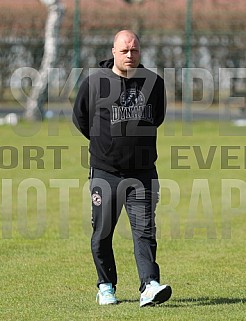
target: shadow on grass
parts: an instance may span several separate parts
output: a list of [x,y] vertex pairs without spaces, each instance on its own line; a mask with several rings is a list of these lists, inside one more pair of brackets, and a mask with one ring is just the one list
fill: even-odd
[[220,297],[216,298],[203,297],[199,298],[192,298],[178,299],[174,299],[165,307],[171,307],[169,308],[176,307],[183,307],[187,306],[187,307],[192,305],[199,306],[216,305],[233,304],[246,303],[246,298],[224,298]]
[[[216,298],[203,297],[199,298],[193,298],[175,299],[171,299],[171,300],[164,303],[164,304],[156,305],[153,307],[166,308],[180,308],[194,306],[201,306],[224,305],[233,304],[246,303],[246,298]],[[118,301],[118,304],[130,303],[134,303],[139,302],[139,299],[124,299]],[[154,306],[148,306],[151,308]]]
[[119,299],[118,304],[125,303],[134,303],[139,302],[139,299],[123,299],[125,300],[120,300]]

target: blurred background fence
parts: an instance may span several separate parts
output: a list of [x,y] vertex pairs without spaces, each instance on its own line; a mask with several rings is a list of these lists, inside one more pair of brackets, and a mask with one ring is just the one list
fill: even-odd
[[[142,62],[146,67],[157,68],[161,71],[165,68],[175,68],[176,78],[176,98],[180,99],[182,90],[181,81],[181,69],[185,67],[187,46],[185,30],[187,21],[187,10],[188,0],[144,0],[134,4],[121,0],[63,0],[65,13],[62,24],[59,51],[59,57],[56,67],[61,69],[62,82],[65,82],[73,67],[80,67],[86,70],[90,67],[97,67],[99,61],[111,57],[111,51],[113,36],[118,30],[125,28],[134,30],[140,35],[142,46]],[[191,16],[192,22],[192,31],[190,35],[190,67],[207,69],[212,73],[215,83],[215,90],[214,101],[218,98],[217,92],[218,88],[217,84],[219,68],[244,68],[246,64],[246,0],[231,1],[227,0],[193,0]],[[13,2],[6,0],[0,0],[0,101],[5,102],[14,100],[10,90],[10,80],[15,70],[22,67],[31,67],[38,70],[41,62],[43,53],[45,21],[47,16],[47,9],[37,0],[20,0]],[[237,91],[246,91],[245,79],[236,80]],[[198,95],[200,87],[197,81]]]

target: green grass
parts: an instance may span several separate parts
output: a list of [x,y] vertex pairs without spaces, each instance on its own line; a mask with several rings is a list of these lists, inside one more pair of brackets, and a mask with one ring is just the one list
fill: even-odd
[[[215,320],[224,321],[245,319],[246,287],[245,256],[245,215],[246,211],[245,150],[244,128],[234,128],[229,124],[225,125],[236,134],[232,136],[220,136],[218,123],[194,123],[192,136],[182,135],[182,123],[169,124],[171,131],[164,127],[160,128],[158,141],[159,151],[158,167],[161,184],[161,197],[157,212],[158,236],[158,260],[161,270],[161,280],[171,284],[173,288],[173,297],[163,305],[153,308],[139,309],[138,277],[133,254],[133,249],[129,226],[125,212],[122,213],[115,235],[114,244],[119,280],[116,294],[121,302],[118,306],[99,307],[95,302],[96,286],[96,275],[90,252],[90,204],[87,186],[88,168],[81,166],[80,148],[88,143],[72,129],[69,123],[27,124],[23,123],[13,128],[5,126],[0,128],[0,136],[1,146],[12,146],[12,160],[9,152],[5,147],[4,156],[0,163],[9,168],[1,169],[1,220],[0,261],[1,267],[0,320],[30,321],[47,320],[51,321],[92,320],[157,320],[180,321]],[[217,146],[210,168],[201,170],[201,158],[198,165],[192,146],[200,146],[204,161],[206,161],[210,146]],[[30,169],[27,157],[28,146],[42,147],[44,154],[40,156],[39,170],[35,161],[30,161]],[[174,163],[171,154],[171,146],[189,146],[179,151],[179,155],[187,158],[179,159],[178,166],[190,166],[189,169],[171,168]],[[236,166],[240,168],[221,169],[221,158],[225,159],[225,154],[221,155],[222,146],[240,146],[236,149],[230,149],[229,155],[237,158],[228,159],[228,167]],[[61,163],[54,161],[54,147],[48,150],[46,146],[66,146],[61,155]],[[37,206],[37,193],[31,184],[37,184],[40,200]],[[66,188],[58,188],[53,185],[62,182]],[[225,184],[232,184],[231,189],[225,190]],[[36,149],[32,149],[30,156],[35,157]],[[70,207],[68,213],[63,209]],[[18,153],[18,162],[14,159]],[[24,195],[28,195],[26,204]]]

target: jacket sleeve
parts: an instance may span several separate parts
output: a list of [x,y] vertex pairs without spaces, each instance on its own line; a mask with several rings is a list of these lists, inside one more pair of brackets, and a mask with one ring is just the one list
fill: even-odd
[[81,85],[74,104],[72,119],[74,124],[81,133],[88,139],[90,139],[89,118],[89,100],[90,102],[89,93],[89,81],[88,76],[82,83]]
[[155,124],[158,128],[163,122],[165,117],[166,111],[166,91],[164,81],[161,77],[158,76],[156,84],[157,98],[158,96],[157,102],[155,118]]

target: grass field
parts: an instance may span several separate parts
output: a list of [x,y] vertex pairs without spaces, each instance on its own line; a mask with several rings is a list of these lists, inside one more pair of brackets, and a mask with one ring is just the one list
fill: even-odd
[[[161,281],[173,285],[173,296],[169,301],[157,307],[139,309],[138,278],[133,253],[133,249],[129,226],[125,212],[121,216],[114,239],[114,245],[119,277],[117,296],[121,303],[116,306],[99,306],[95,303],[96,287],[96,275],[90,252],[90,201],[87,182],[88,173],[86,142],[69,123],[64,121],[59,123],[28,124],[22,123],[15,127],[0,127],[1,218],[0,263],[1,267],[0,320],[36,321],[123,320],[212,321],[245,320],[246,287],[245,250],[246,178],[245,174],[246,158],[244,128],[233,128],[229,123],[223,126],[234,133],[227,136],[219,135],[219,123],[194,123],[192,136],[182,135],[182,124],[177,122],[160,128],[158,141],[159,151],[158,167],[161,186],[161,197],[157,212],[158,236],[158,260],[161,270]],[[83,150],[81,158],[81,145]]]

